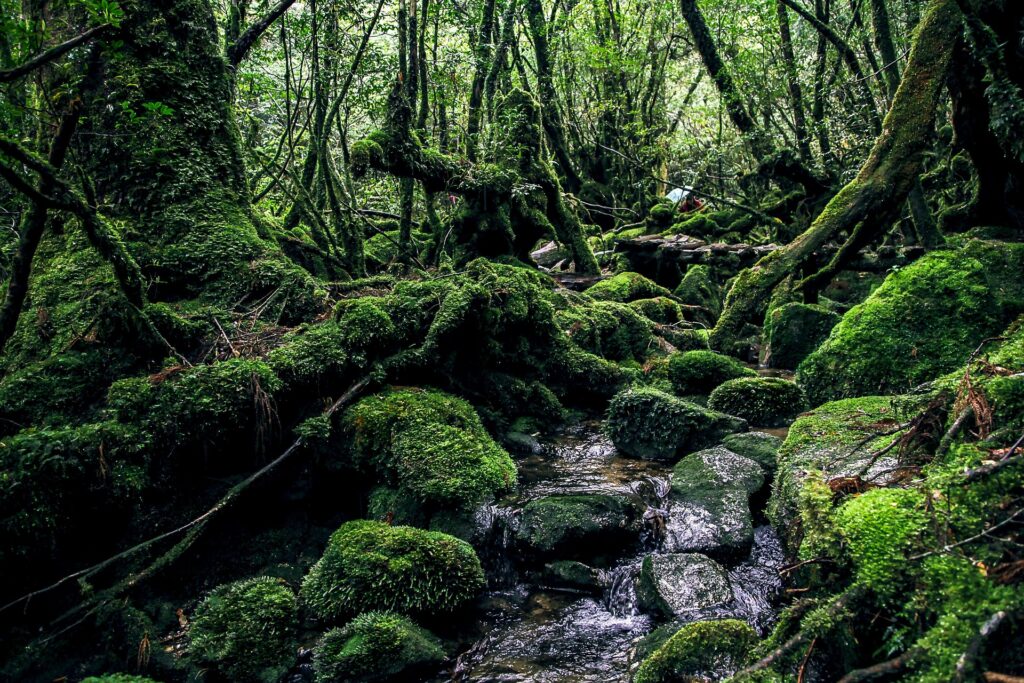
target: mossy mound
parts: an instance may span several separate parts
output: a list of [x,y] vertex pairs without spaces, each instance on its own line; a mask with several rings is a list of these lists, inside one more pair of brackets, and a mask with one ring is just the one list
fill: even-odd
[[347,410],[342,418],[342,430],[349,447],[351,462],[359,468],[371,470],[428,509],[466,509],[513,488],[516,481],[516,468],[509,455],[487,433],[472,406],[465,401],[436,390],[404,388],[390,390],[363,399]]
[[746,377],[756,377],[757,373],[733,358],[711,351],[695,350],[671,355],[669,362],[669,374],[675,393],[682,396],[691,395],[708,395],[719,385],[728,380]]
[[723,383],[711,393],[707,404],[710,409],[738,416],[746,420],[752,425],[771,427],[786,425],[807,406],[800,386],[782,379],[766,377],[750,377],[730,380]]
[[752,651],[758,640],[753,630],[744,622],[735,620],[697,622],[683,626],[663,645],[643,661],[634,678],[634,683],[670,683],[682,680],[721,680],[733,674],[748,662]]
[[591,303],[585,302],[560,310],[556,314],[556,321],[577,346],[589,352],[612,361],[643,361],[655,345],[652,331],[652,321],[634,306],[612,301],[599,301]]
[[617,394],[608,407],[606,430],[619,450],[634,457],[656,460],[674,461],[686,453],[716,442],[728,434],[746,431],[746,422],[739,418],[710,410],[655,389],[636,388]]
[[474,550],[465,542],[446,534],[370,521],[361,520],[345,523],[332,535],[323,556],[312,568],[303,582],[300,595],[303,604],[313,616],[323,621],[336,622],[363,612],[377,610],[392,610],[405,614],[440,614],[452,612],[474,598],[485,586],[483,571]]
[[282,580],[268,577],[259,577],[221,586],[210,593],[194,612],[190,632],[190,654],[199,662],[207,663],[231,680],[243,680],[276,683],[296,660],[298,610],[295,594]]
[[971,240],[958,251],[935,251],[893,274],[861,304],[850,310],[833,330],[826,342],[800,364],[796,377],[813,405],[840,398],[885,393],[899,393],[961,366],[982,339],[995,335],[1024,310],[1024,285],[1019,273],[1024,272],[1024,245]]
[[748,432],[729,435],[722,440],[722,445],[729,450],[737,454],[748,458],[756,462],[770,475],[774,473],[777,467],[777,456],[783,440],[776,436],[762,432]]
[[711,327],[721,312],[723,298],[721,288],[714,278],[709,266],[702,264],[695,264],[688,267],[680,283],[674,291],[674,295],[684,303],[693,306],[699,306],[704,309],[705,313],[697,315],[697,320]]
[[653,322],[663,324],[674,324],[684,321],[683,310],[677,302],[667,297],[656,297],[648,299],[639,299],[629,303],[630,307]]
[[360,615],[343,627],[330,630],[320,640],[314,649],[313,664],[316,683],[373,682],[411,680],[439,665],[445,656],[440,641],[428,631],[420,627],[404,616],[388,612],[369,612]]
[[544,557],[557,557],[561,559],[587,559],[612,553],[636,542],[641,529],[642,513],[637,503],[625,496],[600,494],[550,496],[532,501],[524,506],[516,533],[517,541],[533,555]]
[[625,303],[637,300],[671,295],[670,291],[640,274],[633,272],[623,272],[598,282],[593,285],[586,290],[587,294],[597,300]]
[[823,306],[790,302],[768,312],[763,330],[763,337],[766,343],[762,361],[769,367],[793,369],[828,338],[831,331],[840,321],[841,317]]

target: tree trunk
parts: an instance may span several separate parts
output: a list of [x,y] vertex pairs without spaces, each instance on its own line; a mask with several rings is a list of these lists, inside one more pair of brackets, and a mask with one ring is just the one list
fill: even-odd
[[728,295],[723,312],[710,336],[711,347],[723,351],[732,350],[739,341],[740,331],[745,323],[754,321],[766,304],[774,287],[793,272],[826,241],[844,232],[852,232],[861,223],[869,219],[873,230],[886,230],[916,181],[921,169],[921,158],[934,123],[937,107],[955,40],[962,29],[961,14],[955,0],[932,0],[919,26],[907,68],[884,123],[883,130],[857,176],[833,198],[807,231],[786,247],[763,258],[755,266],[740,273]]
[[803,94],[798,75],[788,12],[784,4],[776,0],[775,4],[780,30],[780,39],[787,84],[793,109],[794,127],[799,153],[804,162],[810,162],[812,158],[805,111]]

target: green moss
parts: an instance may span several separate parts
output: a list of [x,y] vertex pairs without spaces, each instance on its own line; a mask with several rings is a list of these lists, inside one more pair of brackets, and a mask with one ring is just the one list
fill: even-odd
[[719,385],[728,380],[745,377],[755,377],[757,373],[734,359],[711,351],[696,350],[672,355],[669,361],[669,375],[676,393],[680,395],[709,394]]
[[282,580],[268,577],[257,577],[222,586],[212,591],[196,610],[191,623],[190,636],[190,654],[199,661],[208,663],[231,679],[276,683],[295,661],[297,643],[296,636],[298,612],[294,593]]
[[682,627],[663,645],[643,661],[634,678],[634,683],[666,683],[693,678],[723,678],[735,672],[748,662],[752,648],[757,643],[757,636],[746,623],[736,620],[695,622]]
[[744,433],[727,435],[722,441],[722,445],[734,452],[755,461],[768,473],[774,473],[777,467],[777,460],[778,452],[782,444],[781,438],[761,432],[748,432]]
[[633,306],[612,301],[600,301],[592,304],[584,303],[558,311],[555,318],[557,323],[577,345],[587,351],[612,361],[643,360],[654,346],[654,337],[652,333],[652,322]]
[[597,300],[625,303],[636,300],[671,295],[670,291],[636,272],[623,272],[598,282],[586,290],[587,294]]
[[745,431],[746,423],[741,419],[708,410],[698,405],[654,389],[638,388],[620,393],[613,398],[608,409],[606,430],[619,450],[635,457],[674,461],[684,454],[716,442],[729,433]]
[[655,205],[649,210],[647,219],[649,224],[656,229],[659,228],[663,229],[671,225],[676,213],[676,205],[669,202],[663,202]]
[[445,654],[437,638],[405,617],[389,612],[369,612],[360,615],[343,627],[330,630],[321,638],[314,651],[314,670],[316,683],[335,683],[341,681],[363,681],[367,682],[403,680],[437,666],[443,661]]
[[349,356],[346,350],[346,330],[340,325],[331,321],[314,325],[305,325],[288,334],[281,345],[271,351],[268,357],[268,365],[281,378],[285,385],[291,388],[317,386],[320,382],[329,381],[343,375],[349,367]]
[[710,394],[708,408],[743,418],[753,425],[772,427],[787,424],[798,414],[803,411],[806,405],[802,390],[796,384],[779,378],[761,377],[749,377],[730,380],[721,384]]
[[839,315],[822,306],[792,302],[771,310],[766,317],[763,333],[766,344],[763,361],[768,367],[795,369],[801,361],[827,339],[831,331],[841,319]]
[[1024,271],[1024,245],[974,241],[960,250],[934,252],[892,275],[862,304],[848,312],[823,345],[800,364],[796,380],[803,385],[812,404],[845,397],[884,393],[897,393],[946,373],[963,364],[982,338],[994,335],[1024,309],[1020,272]]
[[392,610],[406,614],[438,614],[451,612],[476,597],[485,585],[483,571],[472,547],[459,539],[440,533],[370,521],[353,521],[342,525],[331,537],[324,555],[313,567],[303,582],[300,594],[303,603],[313,616],[323,621],[336,622],[365,611]]
[[438,391],[418,389],[395,389],[363,399],[346,411],[342,421],[343,432],[350,441],[350,458],[356,466],[372,470],[429,509],[448,508],[468,508],[515,487],[516,469],[508,454],[488,435],[471,405],[462,400]]
[[556,554],[560,557],[580,558],[606,554],[635,540],[639,527],[641,513],[633,502],[622,496],[593,494],[549,496],[532,501],[524,505],[516,535],[518,540],[534,553],[547,556]]
[[630,307],[653,322],[664,324],[674,324],[684,321],[683,312],[679,304],[667,297],[657,297],[648,299],[640,299],[629,303]]
[[693,306],[702,306],[707,312],[698,318],[706,325],[712,325],[721,311],[722,301],[721,288],[715,280],[711,270],[708,266],[701,264],[695,264],[688,267],[682,280],[673,293],[684,303]]

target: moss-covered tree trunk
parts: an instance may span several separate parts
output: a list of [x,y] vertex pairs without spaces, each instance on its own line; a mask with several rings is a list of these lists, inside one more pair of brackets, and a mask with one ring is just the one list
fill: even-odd
[[774,287],[791,274],[826,241],[846,232],[853,232],[862,222],[870,220],[870,230],[885,230],[891,224],[917,179],[921,169],[921,158],[934,123],[940,93],[944,84],[953,44],[962,30],[961,14],[955,0],[932,0],[918,28],[908,65],[875,145],[857,176],[834,197],[808,230],[787,246],[761,259],[755,266],[740,273],[728,295],[724,310],[710,337],[712,348],[729,351],[737,344],[743,325],[753,321],[764,308]]

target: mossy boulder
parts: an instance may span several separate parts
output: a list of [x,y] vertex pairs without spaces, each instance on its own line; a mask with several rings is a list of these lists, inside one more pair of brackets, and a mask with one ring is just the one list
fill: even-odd
[[597,300],[625,303],[637,300],[671,295],[670,291],[640,274],[633,272],[623,272],[598,282],[593,285],[586,290],[587,294]]
[[435,636],[405,617],[391,612],[369,612],[360,615],[343,627],[333,629],[324,634],[314,649],[313,664],[316,683],[341,683],[399,681],[418,680],[423,674],[428,674],[444,660],[445,654],[440,642]]
[[634,678],[634,683],[671,683],[684,680],[721,680],[729,677],[749,662],[758,640],[756,633],[744,621],[731,620],[705,621],[688,624],[679,629],[668,641],[642,662]]
[[693,264],[688,267],[681,281],[674,291],[674,295],[685,304],[692,306],[700,306],[705,310],[695,314],[695,319],[708,326],[713,326],[715,321],[721,312],[723,298],[721,288],[714,278],[709,266],[702,264]]
[[647,221],[653,228],[662,229],[669,227],[676,215],[677,208],[675,204],[668,202],[660,202],[652,207],[648,213]]
[[770,477],[776,471],[778,452],[784,440],[776,436],[762,432],[746,432],[726,436],[721,443],[724,447],[737,454],[748,458],[758,463]]
[[832,329],[840,322],[841,318],[838,314],[820,305],[791,302],[770,311],[766,317],[763,332],[765,344],[762,361],[767,367],[793,369],[827,339]]
[[842,398],[902,392],[961,366],[981,340],[997,334],[1024,309],[1024,244],[972,240],[957,251],[935,251],[889,276],[863,303],[851,309],[835,327],[826,342],[800,364],[796,375],[812,405]]
[[608,408],[606,428],[616,447],[625,454],[635,457],[655,460],[674,461],[686,453],[716,442],[728,434],[746,431],[746,422],[740,418],[713,411],[655,389],[635,388],[615,395]]
[[792,382],[778,378],[764,377],[751,377],[731,380],[724,382],[711,393],[708,402],[708,408],[743,418],[753,425],[768,427],[782,426],[788,423],[806,408],[806,402],[799,386]]
[[696,553],[648,555],[642,563],[637,589],[639,602],[642,609],[668,619],[678,618],[725,605],[733,599],[733,595],[727,572],[721,565],[704,555]]
[[294,592],[279,578],[259,577],[221,586],[210,593],[197,608],[192,618],[190,632],[190,654],[199,662],[208,664],[230,679],[276,683],[295,661],[297,645],[298,608]]
[[545,565],[539,577],[542,585],[554,588],[596,593],[600,593],[605,585],[598,570],[582,562],[570,560],[559,560]]
[[656,323],[670,325],[684,321],[683,310],[677,302],[667,297],[657,297],[647,299],[639,299],[629,303],[629,306],[648,319]]
[[669,503],[669,512],[665,530],[665,547],[672,552],[702,552],[731,558],[740,555],[750,547],[753,541],[753,520],[750,505],[750,497],[764,487],[765,473],[755,461],[719,446],[690,454],[682,459],[673,470]]
[[654,346],[653,321],[641,313],[636,307],[614,301],[582,302],[558,311],[555,317],[559,326],[576,345],[589,352],[612,361],[644,360]]
[[342,418],[342,431],[349,445],[350,462],[356,467],[373,472],[417,503],[432,511],[440,509],[468,509],[514,487],[516,480],[516,468],[509,455],[488,434],[472,406],[463,400],[436,390],[404,388],[389,390],[363,399],[347,410]]
[[756,371],[745,366],[734,358],[706,350],[696,350],[672,355],[669,361],[669,376],[675,392],[681,396],[710,394],[717,386],[726,381],[744,377],[756,377]]
[[527,552],[538,557],[584,560],[606,555],[634,544],[638,539],[642,524],[642,511],[637,502],[625,496],[605,494],[551,495],[529,502],[523,507],[515,537]]
[[303,582],[300,595],[303,604],[313,616],[322,621],[338,622],[365,611],[392,610],[405,614],[445,614],[458,609],[477,596],[485,584],[483,571],[473,548],[463,541],[446,534],[402,526],[390,526],[381,522],[359,520],[344,524],[332,535],[322,558],[313,566]]

